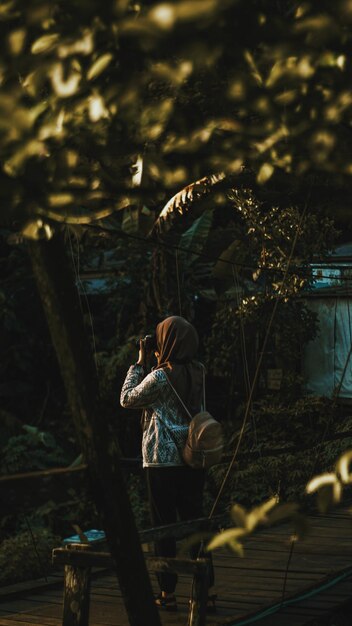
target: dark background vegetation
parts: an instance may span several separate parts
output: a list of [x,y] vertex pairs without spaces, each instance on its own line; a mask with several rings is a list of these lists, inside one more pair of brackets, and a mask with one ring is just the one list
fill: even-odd
[[[77,462],[80,452],[55,354],[37,290],[28,253],[28,243],[62,236],[80,301],[85,332],[94,356],[101,391],[100,418],[119,442],[124,457],[139,457],[141,435],[138,412],[123,411],[119,405],[119,393],[127,368],[136,358],[135,342],[167,314],[183,314],[195,324],[201,337],[200,357],[208,367],[208,408],[225,424],[229,456],[237,443],[250,387],[266,332],[270,331],[250,417],[235,466],[221,502],[223,509],[234,499],[247,507],[277,493],[284,499],[302,499],[306,482],[315,473],[328,469],[350,442],[333,437],[350,429],[350,416],[333,400],[305,397],[300,368],[303,347],[317,333],[317,323],[302,297],[312,282],[310,264],[314,257],[326,256],[337,242],[350,240],[351,112],[351,5],[346,1],[317,3],[203,0],[201,15],[198,2],[152,3],[76,1],[54,3],[14,1],[5,5],[0,15],[2,93],[0,103],[1,170],[0,321],[1,475],[65,466]],[[19,574],[18,562],[27,563],[20,576],[40,576],[49,566],[50,548],[78,529],[101,526],[84,476],[80,474],[1,486],[2,507],[0,556],[2,583],[14,582]],[[148,525],[144,484],[139,472],[126,471],[126,480],[138,526]],[[209,472],[204,510],[209,510],[226,467],[225,463]],[[265,374],[270,367],[283,370],[281,390],[268,390]],[[275,319],[270,321],[277,300]]]

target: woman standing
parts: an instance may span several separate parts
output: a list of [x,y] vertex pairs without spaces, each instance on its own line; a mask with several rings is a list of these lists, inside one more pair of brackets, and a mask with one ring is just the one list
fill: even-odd
[[[157,366],[145,377],[145,343],[141,340],[138,362],[129,368],[121,393],[121,406],[128,408],[144,408],[144,427],[142,443],[143,466],[146,470],[147,476],[148,494],[152,525],[156,526],[174,523],[178,520],[187,520],[202,517],[202,499],[205,475],[203,470],[189,468],[182,459],[182,451],[186,442],[189,420],[180,402],[169,383],[174,387],[192,415],[201,410],[203,391],[203,365],[194,360],[198,349],[198,336],[194,327],[182,317],[170,316],[156,326],[156,348]],[[177,605],[174,593],[177,581],[177,574],[163,573],[158,575],[160,593],[156,599],[157,607],[168,610],[177,610]],[[155,542],[155,556],[173,557],[176,555],[176,540],[169,538]],[[198,547],[190,554],[194,559],[197,555]]]

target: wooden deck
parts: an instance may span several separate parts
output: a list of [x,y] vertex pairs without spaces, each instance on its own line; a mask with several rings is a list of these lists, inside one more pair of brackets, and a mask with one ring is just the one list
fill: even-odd
[[[290,537],[292,530],[288,524],[261,531],[246,541],[244,559],[225,551],[214,552],[217,600],[217,614],[207,618],[207,626],[229,625],[239,623],[269,607],[318,586],[324,584],[323,591],[288,606],[282,606],[279,612],[257,619],[254,623],[259,626],[301,626],[312,623],[322,626],[327,615],[352,600],[352,518],[347,509],[340,509],[329,514],[311,517],[311,533],[305,541],[295,543],[287,571],[291,547]],[[62,576],[50,577],[49,584],[32,585],[26,584],[0,590],[0,626],[60,626],[62,611]],[[92,580],[90,626],[129,626],[115,576],[110,572],[101,572]],[[176,614],[162,613],[162,626],[186,626],[191,579],[180,575],[177,591],[179,610]],[[330,579],[341,575],[341,580],[333,586],[329,586]],[[284,598],[283,590],[286,573],[287,577]]]

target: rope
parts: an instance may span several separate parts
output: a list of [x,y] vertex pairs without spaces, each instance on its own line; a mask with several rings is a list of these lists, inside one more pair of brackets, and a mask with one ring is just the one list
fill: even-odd
[[[228,479],[234,465],[243,436],[250,412],[255,389],[258,379],[264,355],[275,316],[279,302],[279,297],[274,301],[274,305],[262,346],[251,387],[247,403],[244,417],[237,444],[232,458],[226,472],[218,493],[216,497],[209,515],[209,519],[213,516]],[[279,294],[280,296],[284,285],[292,259],[297,242],[301,226],[306,212],[307,204],[302,214],[292,244],[290,253],[282,282],[282,286]]]

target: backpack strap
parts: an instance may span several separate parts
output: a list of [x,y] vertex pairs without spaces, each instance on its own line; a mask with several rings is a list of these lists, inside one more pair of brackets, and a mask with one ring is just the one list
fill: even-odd
[[205,384],[205,368],[203,364],[201,364],[202,369],[203,381],[203,411],[206,411],[206,401]]
[[[191,421],[193,419],[192,415],[181,398],[176,390],[172,384],[165,370],[163,370],[167,380],[171,388],[181,404],[185,410],[187,414]],[[205,412],[206,408],[205,387],[205,368],[203,364],[201,364],[202,369],[203,381],[203,397],[202,408]]]

